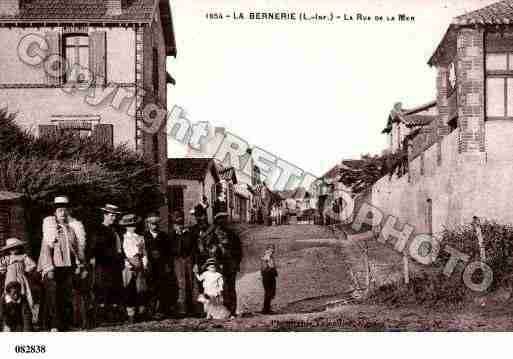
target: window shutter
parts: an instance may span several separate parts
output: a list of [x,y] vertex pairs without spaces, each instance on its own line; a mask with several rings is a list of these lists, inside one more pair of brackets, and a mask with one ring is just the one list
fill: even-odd
[[90,45],[89,52],[89,59],[90,69],[95,79],[97,85],[106,86],[106,32],[102,31],[91,32],[89,40]]
[[229,208],[233,209],[235,207],[234,204],[235,199],[234,192],[234,187],[233,183],[230,182],[229,185],[229,191],[228,189],[229,195]]
[[95,127],[92,134],[93,137],[96,142],[108,145],[109,147],[113,147],[114,145],[113,134],[113,125],[111,124],[99,124],[95,126]]
[[39,137],[41,138],[45,137],[47,138],[56,136],[58,132],[58,128],[57,125],[39,125],[38,127],[39,133]]
[[[56,55],[61,56],[60,34],[55,31],[50,31],[45,33],[45,38],[47,42],[48,46],[48,56]],[[57,86],[61,84],[61,77],[50,76],[53,74],[58,74],[61,69],[61,63],[58,61],[52,61],[48,64],[53,67],[50,70],[52,74],[45,72],[46,76],[46,81],[48,85],[57,85]]]
[[0,244],[1,246],[5,245],[5,240],[9,237],[10,233],[10,212],[8,206],[4,204],[0,204]]

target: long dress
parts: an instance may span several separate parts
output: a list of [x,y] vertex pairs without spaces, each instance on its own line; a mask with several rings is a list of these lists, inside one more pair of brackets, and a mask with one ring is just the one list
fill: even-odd
[[36,263],[26,254],[12,254],[0,258],[0,269],[6,269],[5,284],[15,281],[21,283],[21,292],[26,298],[32,312],[34,309],[34,303],[29,282],[25,274],[33,271],[36,267]]

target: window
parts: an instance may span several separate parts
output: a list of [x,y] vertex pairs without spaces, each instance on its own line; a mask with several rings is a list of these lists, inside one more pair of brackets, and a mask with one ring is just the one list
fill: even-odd
[[153,52],[153,89],[155,96],[158,94],[159,88],[159,66],[158,51],[154,47]]
[[159,141],[158,134],[156,134],[152,136],[153,156],[154,163],[158,163],[160,162],[159,147]]
[[66,73],[66,82],[84,82],[89,80],[85,78],[86,74],[83,72],[77,73],[74,71],[68,71],[79,65],[83,68],[89,69],[89,37],[86,35],[69,35],[64,37],[64,54],[68,69]]
[[183,213],[184,209],[184,188],[181,186],[170,186],[168,196],[170,213],[173,213],[175,211],[179,211]]
[[486,55],[486,112],[488,118],[500,118],[513,117],[513,53],[490,53]]

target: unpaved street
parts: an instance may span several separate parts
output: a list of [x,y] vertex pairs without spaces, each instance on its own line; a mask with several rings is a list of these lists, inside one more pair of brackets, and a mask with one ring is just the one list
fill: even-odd
[[[353,241],[349,241],[342,232],[334,232],[324,227],[309,225],[291,225],[276,227],[254,226],[245,228],[241,231],[244,248],[244,259],[237,285],[240,316],[234,320],[222,321],[209,321],[201,319],[164,320],[96,329],[114,331],[300,331],[304,330],[337,331],[498,331],[513,329],[513,305],[507,304],[504,300],[499,303],[489,303],[485,306],[469,303],[458,307],[438,306],[434,307],[410,306],[393,306],[369,304],[347,304],[342,301],[351,291],[365,283],[365,272],[361,248]],[[259,271],[259,258],[265,246],[270,243],[277,246],[277,260],[279,267],[278,293],[274,303],[275,315],[259,315],[263,294]],[[391,249],[376,242],[368,242],[369,257],[371,264],[372,281],[377,285],[391,281],[401,280],[401,257]]]

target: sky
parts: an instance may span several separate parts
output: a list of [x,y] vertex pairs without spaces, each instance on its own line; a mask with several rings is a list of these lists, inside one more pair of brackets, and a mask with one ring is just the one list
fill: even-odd
[[[395,102],[402,102],[404,108],[413,107],[435,100],[436,73],[427,64],[453,17],[491,4],[497,0],[345,0],[275,0],[271,1],[257,0],[171,0],[177,47],[177,58],[168,58],[168,70],[176,80],[176,86],[168,87],[168,108],[177,105],[183,108],[191,122],[207,121],[213,126],[219,126],[315,175],[320,176],[342,159],[357,158],[364,153],[379,153],[386,148],[386,136],[380,133]],[[414,22],[375,22],[347,21],[310,23],[289,21],[210,20],[205,17],[208,12],[234,12],[247,14],[251,11],[302,11],[310,13],[333,12],[338,15],[395,16],[400,13],[416,17]],[[169,157],[175,157],[185,151],[179,144],[169,143]]]

